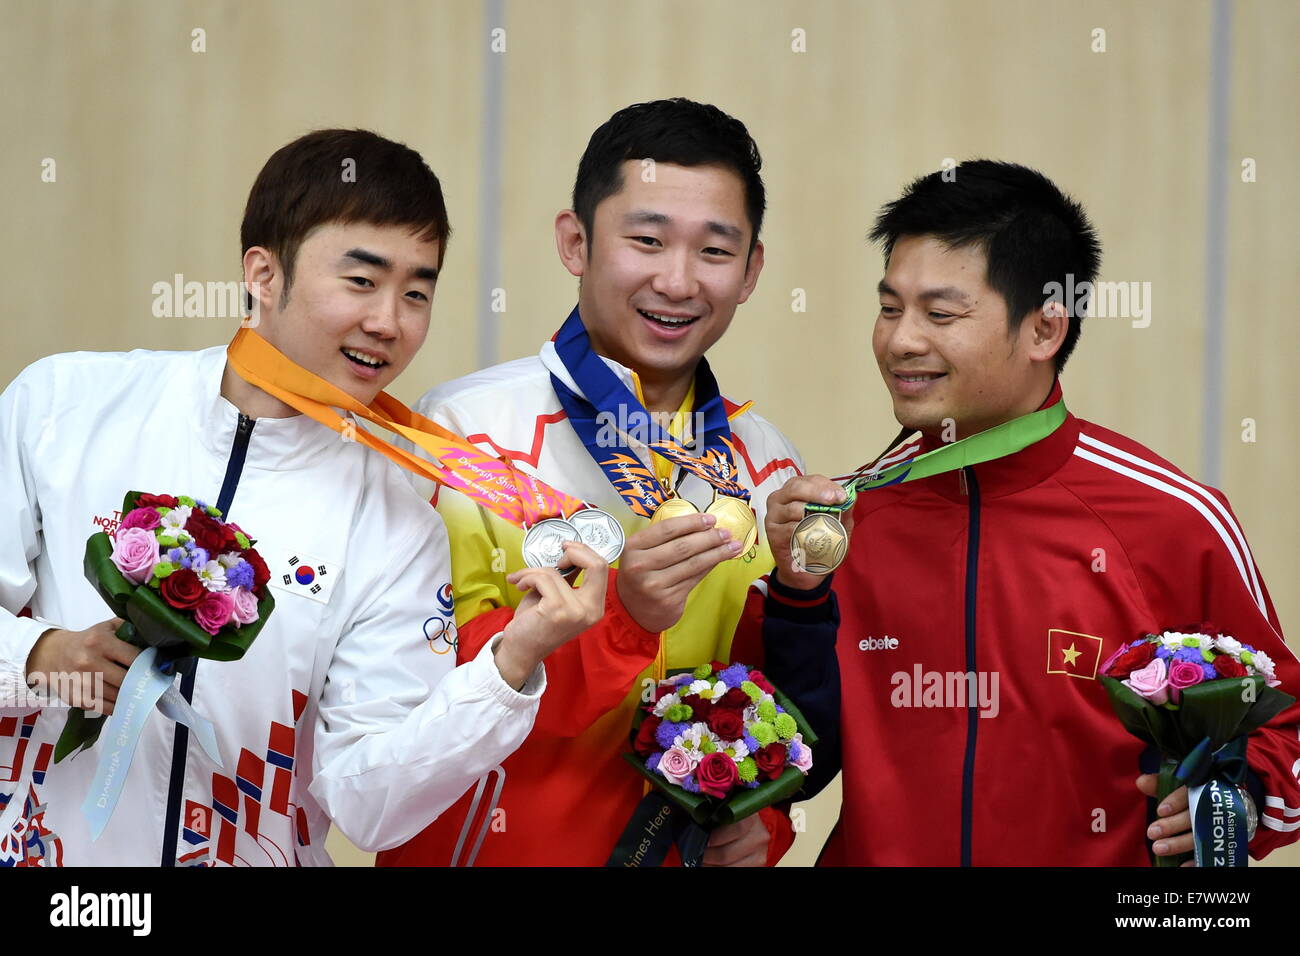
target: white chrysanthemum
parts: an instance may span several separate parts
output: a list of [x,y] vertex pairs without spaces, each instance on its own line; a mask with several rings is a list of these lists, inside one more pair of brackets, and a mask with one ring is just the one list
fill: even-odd
[[698,751],[701,740],[707,733],[707,727],[702,723],[697,722],[675,737],[673,744],[688,752]]
[[1270,678],[1274,676],[1274,663],[1268,655],[1261,651],[1257,651],[1252,654],[1253,664],[1257,671],[1265,676]]
[[737,764],[749,755],[749,750],[743,739],[732,742],[727,742],[723,748],[723,752],[727,753]]
[[716,700],[721,699],[727,693],[729,689],[725,683],[719,680],[713,686],[711,690],[711,699]]
[[221,555],[217,559],[224,569],[228,570],[238,564],[242,559],[240,555],[234,552],[228,552]]
[[755,705],[751,703],[745,707],[742,714],[744,723],[747,728],[756,721],[758,720],[757,709]]
[[710,691],[712,686],[707,680],[701,679],[696,679],[687,688],[682,696],[699,695],[703,697],[708,695],[702,692]]
[[1170,650],[1175,650],[1183,646],[1183,639],[1191,635],[1176,632],[1165,632],[1159,636],[1161,642],[1164,647]]
[[1215,638],[1203,634],[1193,635],[1198,639],[1200,648],[1204,650],[1212,649],[1215,642]]
[[1215,639],[1214,643],[1217,648],[1223,652],[1232,655],[1235,659],[1239,659],[1239,656],[1244,649],[1243,645],[1236,639],[1225,635]]
[[655,716],[663,717],[668,709],[676,704],[680,703],[680,697],[676,694],[667,694],[654,705],[653,712]]
[[184,526],[192,512],[192,508],[188,506],[179,506],[172,509],[166,514],[161,516],[161,527],[165,535],[174,537],[179,532],[183,531]]
[[196,572],[198,577],[208,591],[228,591],[225,568],[216,560],[209,560],[203,567]]

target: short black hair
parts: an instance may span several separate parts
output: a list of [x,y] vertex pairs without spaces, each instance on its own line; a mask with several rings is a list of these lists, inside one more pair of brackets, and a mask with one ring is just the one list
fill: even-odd
[[714,106],[682,98],[675,98],[631,105],[617,112],[593,133],[579,163],[573,194],[573,209],[591,241],[596,206],[622,189],[622,163],[628,160],[649,160],[686,166],[719,165],[735,172],[744,185],[746,210],[752,229],[750,252],[757,241],[765,210],[765,189],[760,173],[762,162],[758,148],[743,123]]
[[[1082,206],[1065,194],[1042,173],[1021,165],[984,159],[965,161],[947,172],[937,171],[912,181],[901,197],[883,207],[868,238],[882,243],[886,262],[900,236],[933,236],[951,248],[979,245],[987,255],[987,283],[1007,302],[1010,330],[1016,330],[1027,315],[1053,298],[1046,291],[1053,282],[1067,289],[1067,276],[1073,276],[1074,287],[1095,281],[1101,258],[1101,246]],[[1083,316],[1092,297],[1086,296],[1077,315],[1073,302],[1064,302],[1069,316],[1069,329],[1054,359],[1059,373],[1078,341]]]
[[264,165],[250,190],[241,227],[241,254],[254,246],[265,247],[277,256],[286,277],[283,298],[286,302],[300,244],[315,227],[334,222],[408,227],[422,241],[439,243],[439,268],[452,232],[439,179],[415,150],[365,129],[322,129],[305,134],[277,150]]

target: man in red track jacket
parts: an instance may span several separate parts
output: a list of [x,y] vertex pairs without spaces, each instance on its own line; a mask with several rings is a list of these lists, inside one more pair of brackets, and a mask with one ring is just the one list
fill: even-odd
[[[1207,621],[1273,659],[1282,690],[1297,696],[1300,673],[1239,523],[1224,497],[1133,440],[1068,414],[1050,433],[993,460],[863,492],[851,512],[851,550],[832,581],[801,572],[790,556],[790,537],[808,502],[843,501],[838,485],[820,477],[795,478],[769,500],[767,531],[777,560],[764,609],[767,675],[795,698],[823,737],[810,790],[831,779],[842,753],[843,811],[821,862],[856,865],[1146,865],[1150,846],[1160,856],[1192,849],[1185,787],[1174,792],[1148,817],[1155,775],[1138,775],[1145,745],[1123,730],[1097,677],[1100,666],[1122,642]],[[1095,277],[1100,250],[1082,209],[1037,172],[1008,164],[978,161],[959,165],[954,182],[925,176],[883,210],[872,236],[884,244],[887,265],[872,344],[900,423],[922,434],[881,459],[886,466],[1062,402],[1057,374],[1080,334],[1074,307],[1050,295],[1072,273],[1075,288]],[[1247,789],[1259,814],[1250,854],[1258,858],[1300,836],[1300,705],[1294,705],[1249,738]]]

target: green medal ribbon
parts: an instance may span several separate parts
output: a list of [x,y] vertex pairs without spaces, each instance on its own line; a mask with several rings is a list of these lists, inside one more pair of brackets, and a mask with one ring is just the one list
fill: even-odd
[[1062,399],[1052,405],[936,449],[872,475],[855,476],[845,483],[847,498],[843,503],[832,505],[806,504],[805,513],[840,513],[852,507],[859,493],[891,485],[933,476],[1011,455],[1051,435],[1065,421],[1068,412]]

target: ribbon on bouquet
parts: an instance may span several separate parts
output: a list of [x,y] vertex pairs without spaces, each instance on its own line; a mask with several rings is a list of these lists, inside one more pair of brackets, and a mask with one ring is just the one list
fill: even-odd
[[1248,737],[1242,735],[1215,749],[1208,735],[1180,762],[1173,775],[1188,787],[1189,806],[1197,867],[1248,866],[1248,813],[1242,788],[1247,772],[1246,750]]
[[92,840],[98,839],[107,825],[119,800],[138,742],[149,714],[155,707],[167,717],[190,728],[206,755],[221,768],[223,764],[213,724],[193,709],[173,687],[175,676],[169,663],[159,662],[157,647],[147,647],[136,658],[128,670],[113,711],[99,740],[98,761],[91,787],[82,805],[82,812],[89,822]]

